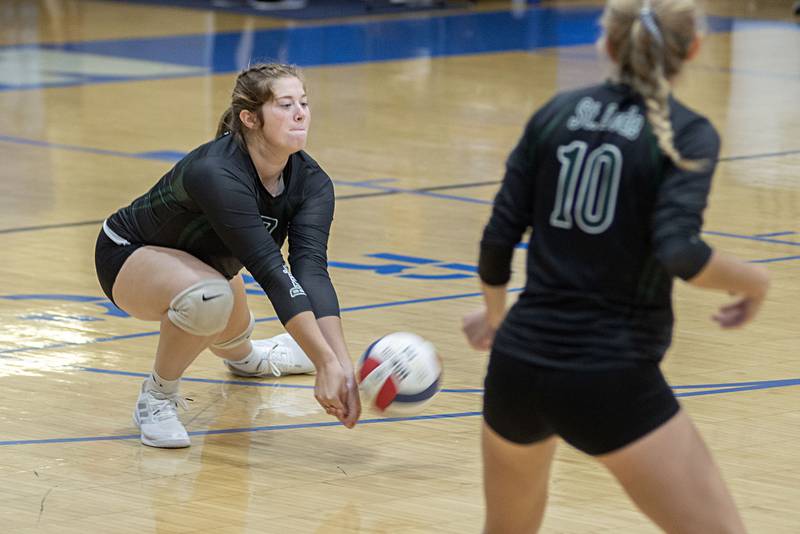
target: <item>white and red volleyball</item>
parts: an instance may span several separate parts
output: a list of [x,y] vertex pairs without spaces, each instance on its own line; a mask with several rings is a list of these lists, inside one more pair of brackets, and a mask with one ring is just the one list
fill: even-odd
[[420,412],[427,406],[439,390],[442,371],[442,364],[433,344],[416,334],[405,332],[397,332],[383,336],[371,344],[359,359],[357,373],[363,403],[386,415],[412,415]]

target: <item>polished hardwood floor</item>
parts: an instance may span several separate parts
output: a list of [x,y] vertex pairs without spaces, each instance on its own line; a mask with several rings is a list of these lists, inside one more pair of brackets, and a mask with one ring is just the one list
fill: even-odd
[[[460,316],[480,303],[475,268],[478,240],[507,157],[530,114],[556,91],[600,81],[607,67],[594,50],[599,3],[558,2],[512,8],[510,2],[455,3],[452,10],[396,10],[368,15],[289,18],[290,12],[251,12],[111,1],[7,0],[0,6],[0,430],[0,528],[3,532],[112,533],[288,532],[333,533],[479,533],[483,517],[479,441],[481,390],[487,355],[470,350],[460,332]],[[338,201],[329,255],[351,353],[355,359],[372,340],[391,331],[410,330],[434,341],[445,364],[444,389],[420,417],[390,421],[369,410],[352,432],[333,424],[313,400],[311,377],[236,381],[213,355],[204,352],[187,372],[181,391],[194,400],[182,417],[194,440],[189,450],[159,450],[142,446],[130,418],[141,377],[151,369],[157,326],[120,315],[103,296],[94,275],[93,246],[102,219],[151,186],[180,155],[209,139],[229,98],[237,67],[265,57],[293,61],[304,66],[313,113],[309,151],[334,179]],[[706,239],[715,247],[767,265],[773,277],[772,292],[757,323],[740,331],[720,331],[708,318],[727,297],[675,284],[676,340],[662,367],[719,462],[751,533],[800,532],[800,375],[799,364],[800,260],[800,32],[788,2],[708,2],[709,30],[701,53],[675,89],[679,98],[711,118],[724,140],[706,219]],[[599,464],[562,444],[554,468],[543,533],[657,532]],[[259,338],[281,331],[269,302],[249,283]],[[521,286],[524,257],[516,255],[513,287]]]

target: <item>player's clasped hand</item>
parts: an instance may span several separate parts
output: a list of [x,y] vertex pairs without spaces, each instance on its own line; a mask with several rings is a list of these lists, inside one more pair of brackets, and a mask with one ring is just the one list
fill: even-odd
[[315,383],[315,397],[317,401],[329,415],[333,415],[348,428],[353,428],[360,417],[361,408],[359,395],[354,376],[351,371],[349,376],[337,360],[318,368]]
[[345,384],[345,391],[343,397],[345,401],[345,411],[342,417],[338,418],[346,428],[353,428],[356,424],[361,414],[361,409],[360,394],[354,374],[352,372],[346,377]]

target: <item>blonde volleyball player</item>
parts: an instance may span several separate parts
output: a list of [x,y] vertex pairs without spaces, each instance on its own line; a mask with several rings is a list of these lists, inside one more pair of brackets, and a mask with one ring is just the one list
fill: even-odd
[[[715,251],[700,238],[702,218],[719,149],[719,136],[709,121],[671,97],[670,86],[685,62],[697,53],[702,19],[694,0],[609,0],[602,18],[603,43],[615,66],[615,77],[606,83],[557,95],[534,114],[507,163],[507,170],[482,238],[479,265],[486,306],[464,317],[464,331],[475,349],[492,349],[485,384],[483,442],[486,534],[536,533],[544,515],[550,466],[558,437],[600,461],[615,475],[637,506],[665,531],[685,533],[741,533],[745,530],[729,491],[695,427],[677,402],[658,365],[670,344],[673,321],[671,291],[675,276],[695,286],[731,292],[739,298],[719,310],[714,319],[724,328],[740,327],[755,317],[768,289],[767,271]],[[529,242],[525,291],[506,315],[505,300],[512,251],[527,228],[534,228]]]

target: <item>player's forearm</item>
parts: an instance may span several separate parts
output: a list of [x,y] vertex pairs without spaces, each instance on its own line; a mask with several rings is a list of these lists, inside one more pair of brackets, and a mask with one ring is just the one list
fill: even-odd
[[306,311],[298,314],[291,318],[285,325],[286,329],[307,355],[318,369],[322,366],[330,365],[338,360],[338,355],[328,342],[312,312]]
[[482,288],[487,310],[487,319],[491,327],[497,329],[505,316],[506,310],[506,301],[507,285],[499,285],[495,286],[482,283]]
[[702,288],[716,289],[749,296],[759,296],[765,294],[769,285],[769,278],[767,270],[760,266],[746,263],[739,259],[714,250],[709,260],[699,273],[688,281],[692,285]]
[[346,372],[352,372],[352,363],[346,343],[340,317],[336,316],[328,316],[317,319],[320,329],[327,342],[333,350],[338,360]]

